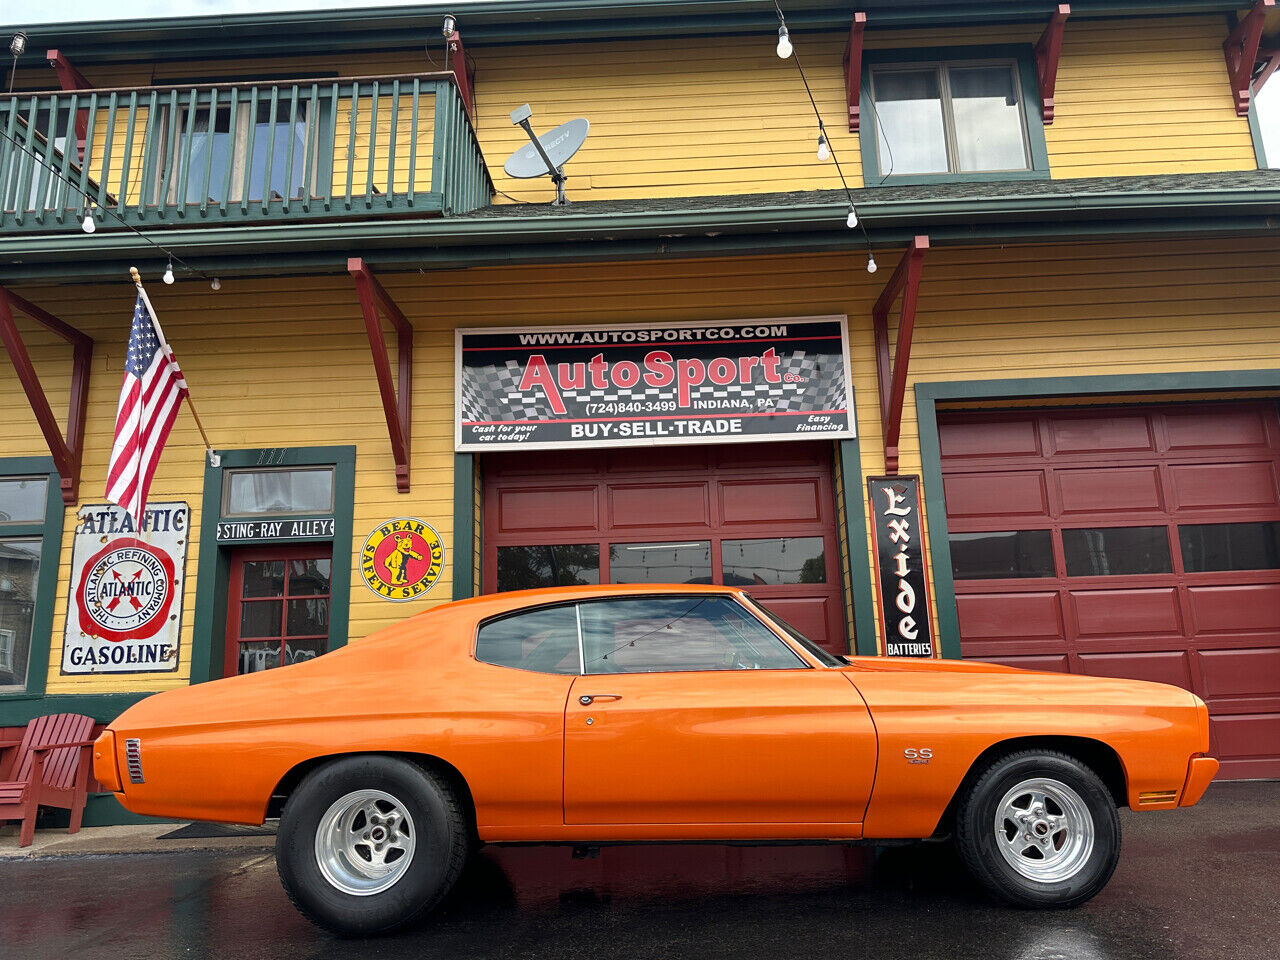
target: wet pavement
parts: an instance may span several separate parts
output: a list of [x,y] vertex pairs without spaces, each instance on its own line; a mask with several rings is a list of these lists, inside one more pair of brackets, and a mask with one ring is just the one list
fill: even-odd
[[608,958],[858,958],[937,960],[1276,960],[1280,949],[1280,782],[1215,784],[1198,807],[1169,813],[1122,814],[1124,845],[1120,866],[1108,887],[1090,903],[1071,911],[1026,912],[993,906],[974,888],[948,845],[882,849],[822,847],[605,847],[598,859],[574,860],[565,848],[485,848],[441,911],[418,929],[378,940],[340,941],[311,926],[295,912],[279,885],[272,856],[260,850],[72,857],[0,862],[0,958],[7,960],[222,958],[237,960],[308,958]]

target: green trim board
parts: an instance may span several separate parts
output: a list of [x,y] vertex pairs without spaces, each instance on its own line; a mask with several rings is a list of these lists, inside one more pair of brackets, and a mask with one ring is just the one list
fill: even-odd
[[[221,518],[223,480],[227,469],[266,468],[330,465],[335,467],[333,557],[330,585],[329,650],[337,649],[348,642],[356,450],[353,445],[217,451],[221,462],[215,467],[206,462],[202,504],[196,598],[190,672],[192,685],[222,676],[225,650],[227,593],[230,576],[230,551],[235,548],[277,542],[269,540],[248,540],[225,544],[217,543],[217,525]],[[272,517],[263,515],[252,519],[286,521],[297,517]]]
[[65,506],[61,494],[60,479],[51,457],[0,457],[0,477],[39,476],[47,480],[44,518],[41,523],[0,525],[0,538],[41,538],[41,543],[26,678],[23,690],[0,694],[0,706],[11,700],[28,700],[42,695],[46,689],[65,515]]
[[855,631],[854,650],[859,656],[872,656],[878,654],[877,631],[874,609],[866,510],[862,494],[864,487],[859,437],[839,441],[838,449],[843,480],[845,513]]
[[453,477],[454,491],[453,516],[453,543],[452,600],[460,600],[472,597],[475,572],[474,524],[476,507],[475,488],[475,455],[471,453],[455,453]]
[[128,708],[151,694],[147,693],[116,693],[112,694],[69,694],[37,695],[30,694],[0,699],[0,726],[22,726],[39,716],[61,713],[75,713],[93,717],[95,721],[106,724],[111,722]]
[[943,487],[937,413],[937,403],[1035,398],[1049,399],[1110,394],[1129,397],[1144,394],[1178,394],[1280,388],[1280,369],[1268,369],[1129,375],[1109,375],[942,382],[917,382],[914,387],[919,435],[922,477],[929,529],[929,542],[939,625],[940,648],[944,658],[959,659],[961,655],[957,605],[948,545],[949,535]]
[[[903,185],[1018,181],[1050,178],[1050,170],[1033,49],[1031,44],[1001,44],[880,50],[864,50],[860,88],[860,114],[863,119],[859,141],[864,183],[869,188]],[[871,75],[873,68],[889,65],[921,63],[971,63],[976,61],[1015,62],[1018,74],[1024,125],[1032,167],[1024,171],[922,174],[904,175],[881,171],[878,146],[883,133],[873,100]]]

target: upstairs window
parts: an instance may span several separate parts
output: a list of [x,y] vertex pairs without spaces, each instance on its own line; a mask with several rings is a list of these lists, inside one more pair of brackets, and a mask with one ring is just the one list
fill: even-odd
[[1251,118],[1259,168],[1280,169],[1280,73],[1271,77],[1254,95]]
[[994,49],[960,48],[882,53],[865,69],[862,88],[864,127],[862,150],[865,184],[926,183],[944,180],[1012,179],[1048,177],[1048,161],[1030,48],[1002,47]]

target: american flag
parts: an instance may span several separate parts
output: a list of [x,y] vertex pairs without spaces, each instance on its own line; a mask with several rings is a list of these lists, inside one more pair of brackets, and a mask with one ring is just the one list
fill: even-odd
[[155,320],[145,294],[140,288],[134,312],[123,381],[118,407],[114,444],[109,463],[106,490],[106,499],[122,507],[131,515],[140,530],[147,496],[159,457],[187,390],[185,379]]

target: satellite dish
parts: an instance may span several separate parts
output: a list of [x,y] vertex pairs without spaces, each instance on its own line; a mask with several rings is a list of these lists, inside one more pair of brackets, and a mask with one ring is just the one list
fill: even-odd
[[526,179],[549,175],[557,187],[556,205],[566,203],[564,188],[566,177],[562,167],[582,146],[589,131],[589,121],[584,118],[572,119],[542,136],[535,135],[530,121],[532,109],[526,104],[511,113],[512,122],[525,130],[531,142],[515,151],[504,163],[504,171],[513,178]]

